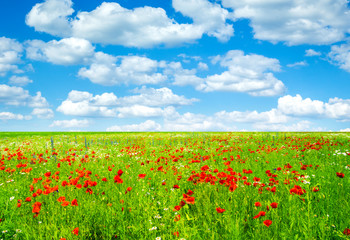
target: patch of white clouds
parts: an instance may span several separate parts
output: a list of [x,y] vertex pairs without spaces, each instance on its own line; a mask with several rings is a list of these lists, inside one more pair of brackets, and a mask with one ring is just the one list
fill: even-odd
[[80,120],[76,119],[72,119],[70,120],[56,120],[49,126],[51,127],[68,128],[85,128],[90,126],[90,121],[86,119]]
[[287,64],[287,67],[293,68],[296,67],[308,66],[308,63],[304,60],[305,61],[296,62],[291,64]]
[[25,23],[29,26],[34,27],[35,30],[39,32],[45,32],[57,36],[63,36],[65,37],[71,35],[71,27],[69,17],[74,11],[72,7],[73,4],[71,0],[47,0],[41,3],[38,3],[32,7],[31,11],[26,15]]
[[350,121],[350,99],[330,98],[328,102],[325,102],[317,100],[312,100],[309,98],[303,99],[298,93],[295,97],[288,95],[279,98],[278,103],[278,109],[283,113],[288,115],[301,117],[302,116],[307,116],[323,118],[327,118],[336,119],[342,121]]
[[21,114],[16,114],[9,112],[0,112],[0,120],[30,120],[31,118],[31,116],[25,116]]
[[31,114],[31,115],[35,116],[40,119],[50,119],[54,117],[54,113],[52,109],[48,108],[34,108]]
[[37,92],[35,96],[30,96],[29,91],[24,89],[20,87],[13,86],[9,86],[1,83],[0,88],[0,103],[2,103],[6,105],[19,106],[28,106],[34,108],[43,108],[48,107],[49,104],[45,98],[41,96],[41,92]]
[[341,129],[340,132],[350,132],[350,128],[344,128],[346,129]]
[[288,1],[282,0],[265,1],[251,0],[221,0],[224,7],[233,9],[233,14],[235,19],[249,19],[254,33],[254,38],[261,40],[266,40],[275,43],[282,41],[289,45],[312,44],[318,45],[329,44],[345,40],[348,33],[350,33],[350,10],[348,6],[348,1],[344,0],[301,1],[299,0],[292,0]]
[[331,63],[335,65],[348,72],[350,72],[350,43],[348,43],[344,44],[331,46],[331,50],[328,55],[329,58]]
[[39,40],[31,40],[26,42],[26,54],[27,58],[34,60],[40,61],[44,61],[59,65],[68,65],[81,64],[88,63],[91,57],[93,57],[95,49],[90,42],[84,39],[76,38],[65,38],[58,41],[54,40],[47,42]]
[[15,76],[15,75],[10,78],[8,83],[11,85],[19,86],[22,87],[27,85],[28,84],[34,82],[26,76]]
[[313,49],[309,49],[305,50],[305,56],[309,57],[316,56],[320,56],[321,54],[321,52],[316,51]]
[[137,95],[126,96],[119,98],[113,93],[104,93],[100,95],[94,95],[88,92],[84,92],[73,90],[68,94],[68,98],[62,102],[56,110],[66,115],[92,117],[117,117],[121,118],[136,117],[158,117],[170,115],[175,112],[174,106],[189,105],[199,100],[193,98],[191,99],[173,93],[171,89],[163,88],[158,89],[142,87],[133,91]]
[[98,51],[95,55],[91,65],[87,68],[80,68],[78,75],[81,77],[89,79],[93,83],[109,86],[123,84],[136,84],[140,85],[145,84],[156,84],[164,81],[168,78],[161,73],[157,72],[162,65],[162,63],[142,56],[123,56],[117,57],[107,54]]
[[17,40],[4,37],[0,37],[0,76],[4,76],[9,72],[18,73],[22,73],[23,71],[19,69],[17,64],[21,63],[21,59],[23,50],[23,46]]
[[220,66],[228,69],[220,74],[210,75],[204,78],[196,77],[196,71],[183,69],[180,63],[175,63],[169,67],[174,71],[174,84],[182,86],[187,85],[194,85],[197,90],[205,92],[220,91],[243,92],[253,96],[274,96],[283,94],[285,87],[283,83],[274,76],[273,72],[279,72],[281,67],[278,60],[273,58],[269,58],[261,55],[253,54],[249,54],[245,55],[243,51],[237,50],[231,50],[223,56],[217,56],[212,59],[213,64],[219,63]]
[[73,17],[72,15],[74,11],[71,0],[47,0],[42,3],[36,4],[26,16],[26,25],[33,27],[36,31],[45,32],[57,36],[83,38],[95,43],[121,45],[129,47],[135,47],[148,48],[159,45],[170,46],[194,42],[205,34],[215,37],[221,41],[226,41],[232,36],[234,31],[232,25],[225,22],[232,18],[231,14],[225,9],[218,4],[212,3],[206,0],[193,0],[189,1],[175,0],[173,2],[174,9],[193,19],[193,24],[187,23],[181,24],[168,17],[164,9],[145,6],[132,9],[128,9],[115,2],[104,2],[95,9],[89,12],[85,11],[80,11]]

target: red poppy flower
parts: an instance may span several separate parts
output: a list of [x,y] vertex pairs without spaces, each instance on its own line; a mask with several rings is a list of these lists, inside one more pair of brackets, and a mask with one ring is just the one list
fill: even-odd
[[259,202],[255,202],[255,206],[257,207],[261,207],[263,205]]
[[120,168],[117,173],[119,177],[123,174],[123,172]]
[[179,211],[181,208],[181,206],[177,205],[175,206],[173,211]]
[[272,223],[272,221],[270,220],[266,220],[262,223],[266,226],[269,227]]
[[63,202],[67,199],[63,196],[62,196],[60,197],[59,197],[57,201],[59,202]]
[[174,189],[178,189],[181,188],[177,185],[174,185],[173,187]]
[[107,182],[108,181],[107,178],[103,178],[102,181]]
[[252,218],[255,219],[256,219],[260,217],[261,216],[265,216],[266,213],[264,211],[260,211],[257,215]]
[[47,176],[47,178],[50,177],[51,173],[52,172],[48,172],[44,174],[46,178]]
[[146,175],[147,174],[140,174],[137,176],[141,179],[144,179]]
[[30,202],[31,201],[31,197],[27,197],[25,200],[26,202]]
[[132,189],[131,187],[128,187],[127,190],[128,191],[130,192]]
[[319,188],[317,187],[315,187],[311,190],[314,192],[318,192],[319,190]]
[[121,176],[117,175],[114,177],[114,182],[119,184],[123,183],[123,180],[119,177]]
[[349,228],[345,228],[345,230],[343,232],[344,235],[350,235],[350,229]]
[[195,193],[193,191],[189,190],[188,191],[186,194],[189,195],[193,195]]
[[74,234],[78,236],[79,232],[79,228],[78,227],[76,228],[71,232]]
[[344,173],[336,172],[338,173],[336,173],[339,178],[344,178]]
[[274,202],[269,205],[273,208],[277,208],[278,204],[279,203]]
[[78,206],[77,199],[73,199],[71,203],[72,206]]
[[195,198],[193,197],[188,197],[183,199],[185,200],[184,201],[188,204],[194,204],[195,202]]
[[178,232],[174,232],[173,235],[177,237],[179,237],[179,232],[177,231]]
[[217,209],[216,207],[216,211],[219,213],[222,213],[226,211],[226,210],[219,207]]
[[64,206],[64,207],[69,205],[71,203],[67,201],[62,201],[64,202],[60,205]]
[[35,202],[32,207],[33,207],[32,211],[33,213],[37,213],[38,214],[39,213],[41,209],[41,205],[43,205],[39,202]]

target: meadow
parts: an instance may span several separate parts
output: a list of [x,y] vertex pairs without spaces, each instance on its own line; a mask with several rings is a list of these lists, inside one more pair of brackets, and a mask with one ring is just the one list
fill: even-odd
[[350,239],[350,133],[345,133],[0,133],[0,239],[62,239],[187,239]]

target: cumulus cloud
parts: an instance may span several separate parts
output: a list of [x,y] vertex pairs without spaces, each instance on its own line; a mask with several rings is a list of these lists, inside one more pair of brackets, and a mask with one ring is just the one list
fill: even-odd
[[20,72],[24,72],[18,68],[17,63],[18,65],[21,61],[22,54],[23,50],[23,46],[17,41],[13,39],[2,37],[0,37],[0,76],[5,76],[7,72],[22,73]]
[[91,82],[102,85],[109,86],[121,84],[156,84],[166,80],[166,76],[156,71],[161,67],[160,63],[154,60],[150,59],[146,57],[136,56],[125,56],[115,57],[101,52],[97,52],[92,63],[89,68],[80,68],[78,75],[84,78],[88,78]]
[[26,42],[26,52],[27,58],[40,61],[46,61],[54,64],[61,65],[69,65],[87,63],[88,59],[94,55],[94,48],[88,40],[77,38],[65,38],[58,41],[54,40],[50,41],[46,43],[40,40],[31,40]]
[[288,95],[279,98],[278,103],[278,110],[285,114],[295,116],[306,116],[336,119],[344,121],[350,121],[350,99],[331,98],[327,103],[317,100],[312,100],[309,98],[303,99],[298,93],[295,97]]
[[85,128],[89,126],[90,124],[91,123],[87,120],[86,119],[82,120],[73,119],[71,120],[57,120],[53,122],[50,126],[51,127],[68,128]]
[[71,34],[71,28],[70,23],[68,18],[74,11],[72,7],[73,4],[71,0],[47,0],[42,3],[37,3],[31,10],[27,15],[25,20],[27,25],[35,28],[36,31],[43,32],[58,36],[67,36]]
[[48,106],[48,102],[45,98],[41,96],[41,92],[37,92],[35,96],[31,96],[28,91],[20,87],[13,86],[9,86],[1,83],[0,88],[0,103],[7,104],[5,105],[22,106],[27,106],[35,108],[35,107],[39,108]]
[[33,82],[33,81],[26,76],[12,76],[9,80],[9,84],[12,85],[21,86],[21,87]]
[[350,132],[350,128],[345,128],[347,129],[341,129],[340,132]]
[[106,129],[106,131],[113,132],[133,132],[152,131],[158,131],[161,129],[161,125],[152,120],[148,120],[139,124],[121,125],[120,126],[118,125],[112,126]]
[[113,102],[116,97],[113,93],[109,94],[101,95],[97,95],[94,97],[91,93],[72,90],[68,95],[68,98],[62,102],[60,106],[56,110],[66,115],[74,116],[103,117],[116,117],[116,113],[115,109],[109,108],[111,102]]
[[321,53],[312,49],[308,49],[306,50],[305,51],[305,56],[309,57],[316,56],[320,56],[321,54]]
[[254,32],[255,39],[266,40],[275,43],[281,41],[285,42],[289,45],[310,44],[329,44],[344,40],[346,36],[350,31],[350,16],[347,1],[343,0],[302,1],[296,0],[287,1],[283,0],[266,1],[244,0],[239,1],[235,0],[222,0],[223,7],[232,8],[235,19],[249,19]]
[[162,117],[174,114],[176,112],[175,111],[174,107],[170,106],[165,108],[156,107],[152,107],[141,105],[131,105],[133,106],[118,107],[117,110],[119,112],[118,116],[119,118],[136,117]]
[[52,109],[46,108],[34,108],[31,114],[37,117],[37,118],[44,119],[50,119],[54,117],[54,113]]
[[9,112],[0,112],[0,120],[29,120],[32,118],[29,116],[25,116],[21,114],[16,114]]
[[197,90],[207,92],[220,91],[244,92],[254,96],[273,96],[282,94],[285,90],[285,85],[272,74],[276,72],[280,71],[280,65],[278,60],[273,58],[268,58],[262,55],[250,54],[245,55],[243,51],[237,50],[232,50],[223,56],[217,56],[211,61],[215,64],[218,63],[223,67],[229,69],[220,74],[209,75],[205,78],[200,78],[195,75],[195,70],[184,70],[179,63],[174,64],[173,70],[175,71],[174,78],[174,85],[194,85]]
[[189,1],[175,0],[173,2],[174,9],[193,19],[193,23],[187,23],[181,24],[168,17],[164,9],[145,6],[133,9],[128,9],[115,2],[104,2],[95,9],[89,12],[85,11],[79,11],[75,17],[71,16],[74,12],[71,0],[47,0],[42,3],[36,4],[26,16],[26,25],[34,27],[36,31],[45,32],[54,35],[64,37],[74,37],[86,39],[95,43],[121,45],[129,47],[137,47],[148,48],[159,45],[171,46],[186,43],[191,43],[201,38],[204,33],[210,36],[215,37],[221,41],[226,41],[232,36],[234,31],[232,25],[226,23],[226,19],[232,19],[232,15],[218,4],[212,3],[206,0],[193,0]]
[[227,24],[226,20],[232,18],[232,14],[218,4],[210,2],[206,0],[173,0],[172,4],[175,10],[182,13],[185,16],[187,16],[193,19],[194,25],[202,27],[204,31],[210,36],[216,37],[221,41],[227,41],[233,36],[234,30],[231,24]]
[[165,87],[157,89],[153,88],[146,88],[144,85],[141,89],[136,89],[132,92],[140,94],[139,95],[135,95],[123,97],[118,99],[119,104],[124,105],[141,105],[156,107],[171,105],[189,105],[200,100],[194,98],[188,99],[184,96],[180,96],[173,93],[171,89]]
[[331,49],[330,53],[328,55],[329,58],[331,63],[338,66],[342,69],[348,72],[350,72],[350,43],[345,43],[347,44],[338,45],[340,46],[336,45],[332,46]]

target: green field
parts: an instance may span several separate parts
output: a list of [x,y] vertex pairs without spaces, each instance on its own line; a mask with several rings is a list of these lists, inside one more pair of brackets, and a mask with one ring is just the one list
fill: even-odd
[[345,133],[0,133],[0,239],[187,239],[350,239],[350,133]]

